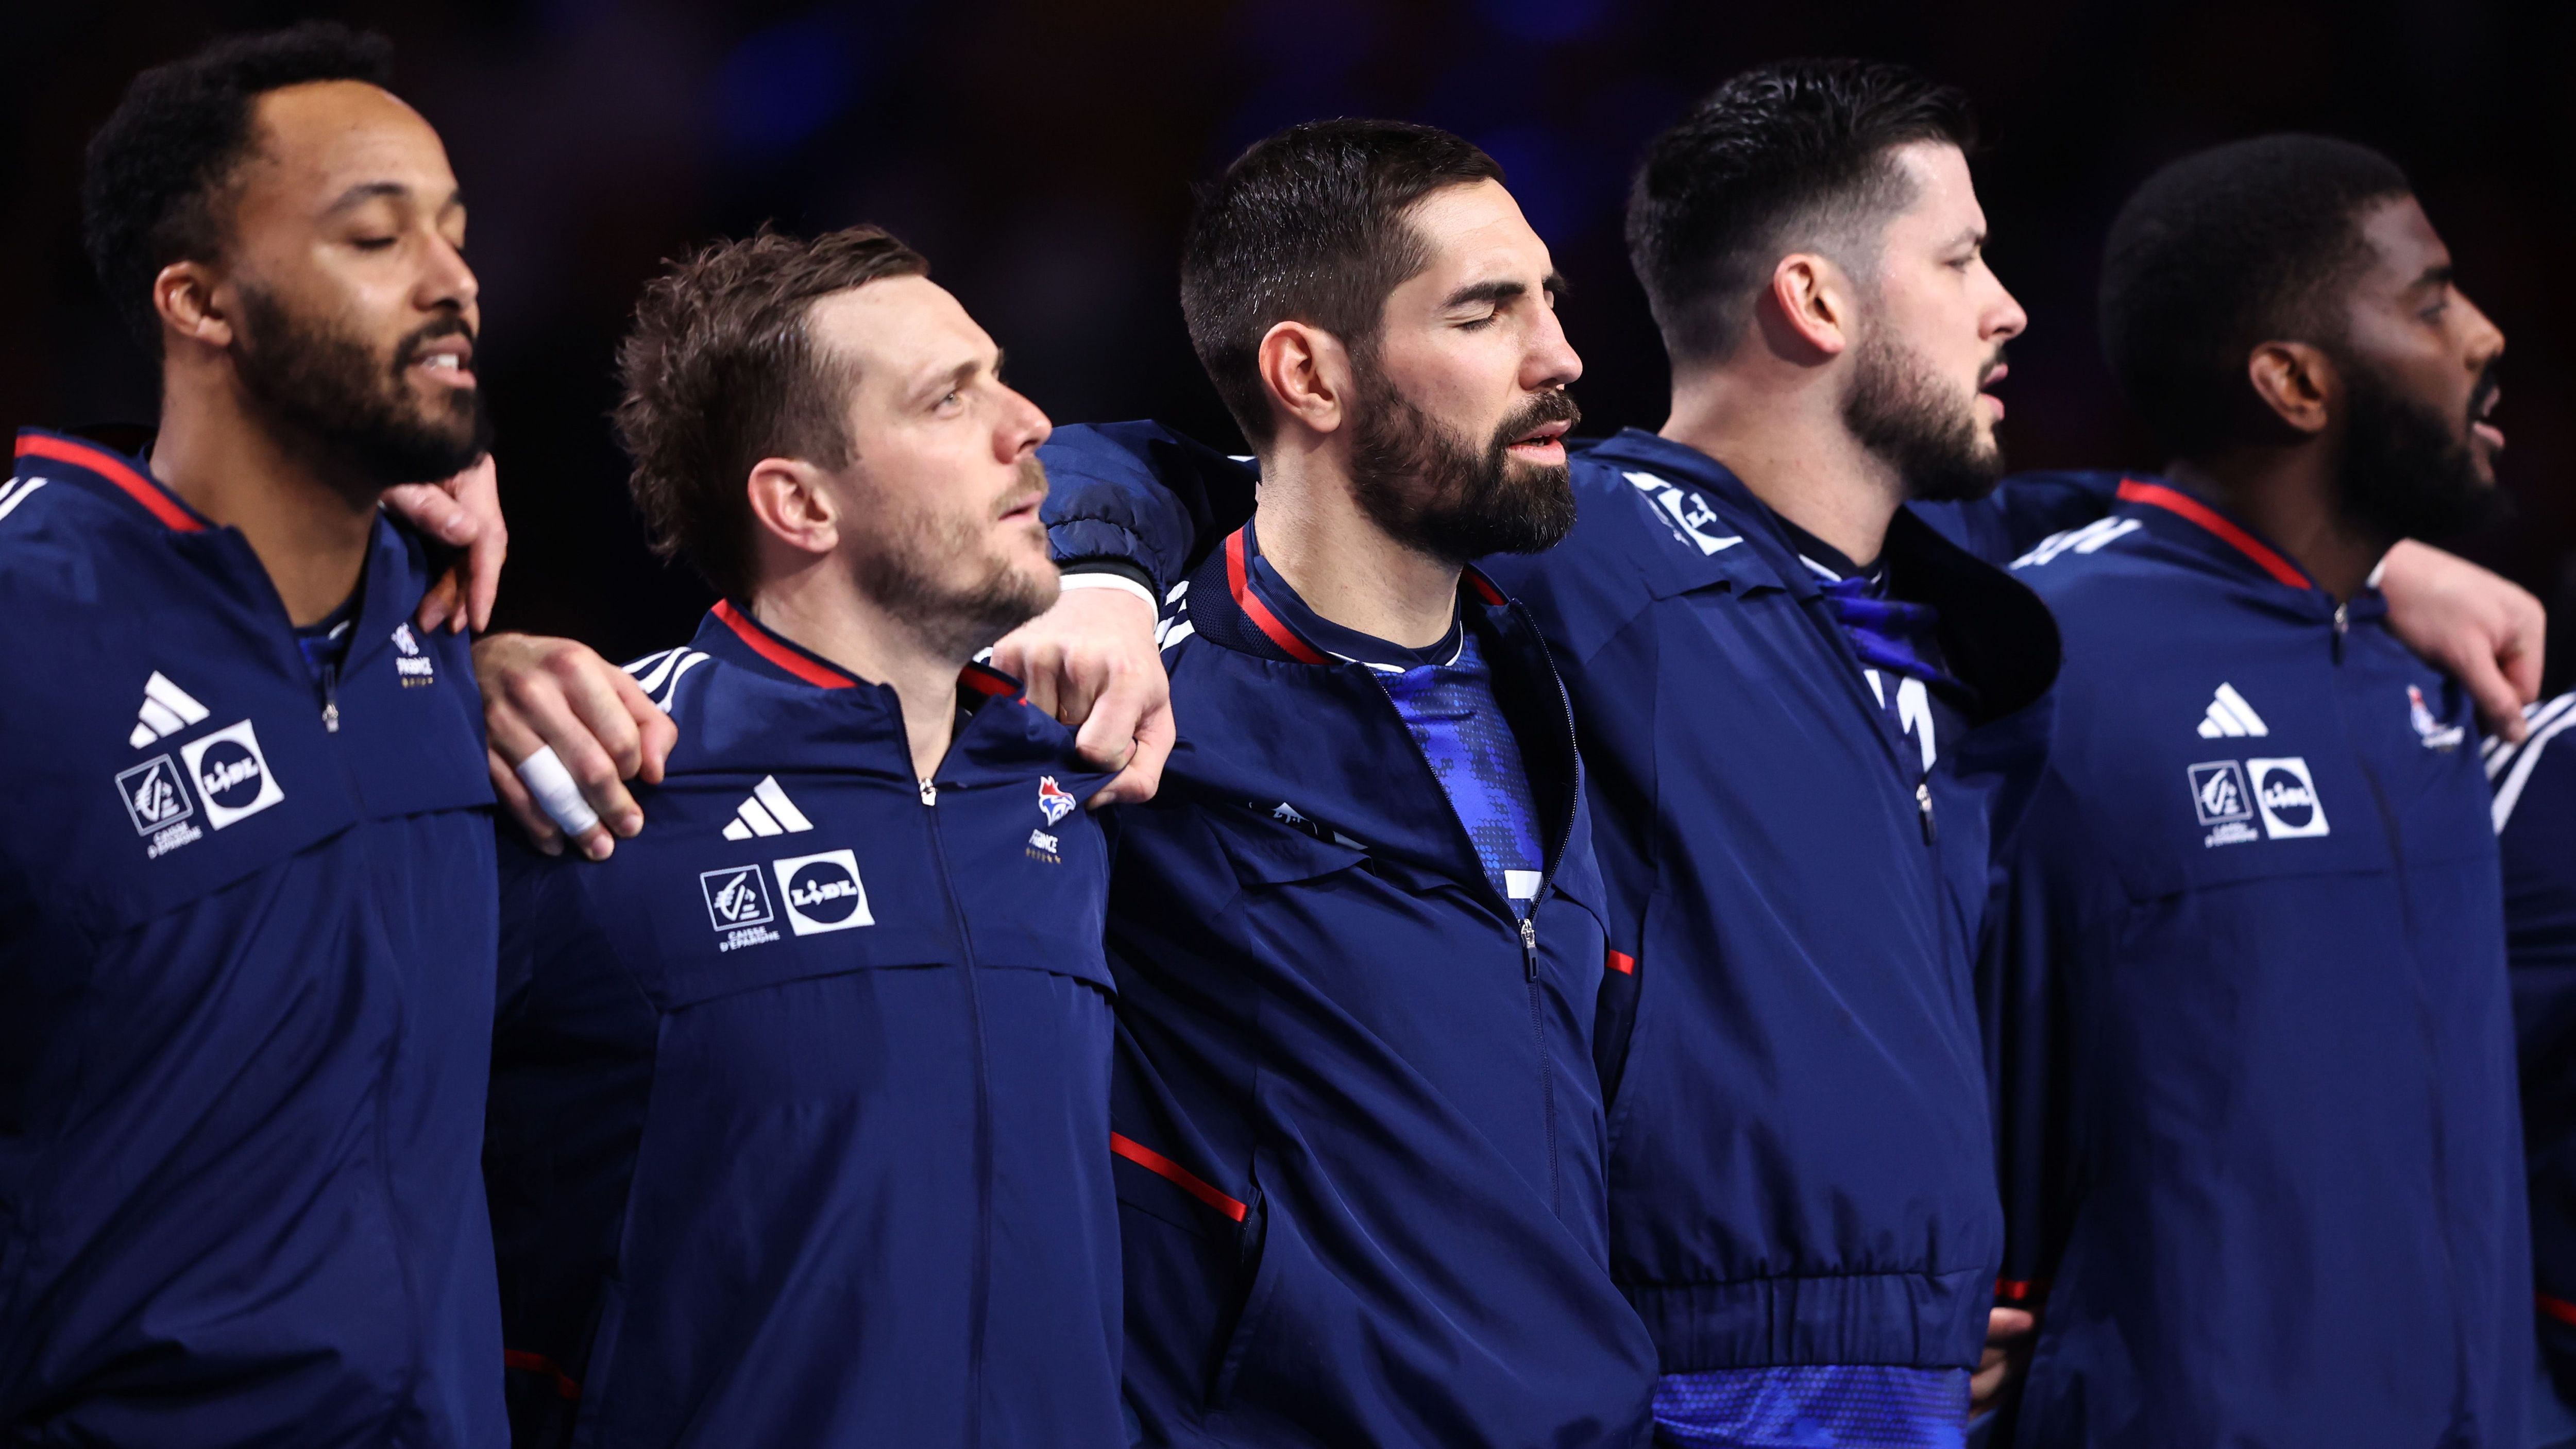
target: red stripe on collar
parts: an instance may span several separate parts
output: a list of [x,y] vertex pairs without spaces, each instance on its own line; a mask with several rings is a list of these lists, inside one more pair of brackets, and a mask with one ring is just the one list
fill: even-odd
[[1228,586],[1232,597],[1249,619],[1276,645],[1299,662],[1319,665],[1328,662],[1326,656],[1299,637],[1258,598],[1249,585],[1244,531],[1238,528],[1225,542]]
[[1006,676],[997,671],[982,665],[970,662],[961,672],[961,685],[989,697],[1012,697],[1018,693],[1016,685]]
[[128,462],[109,451],[71,439],[38,435],[21,435],[16,442],[15,455],[21,458],[34,456],[70,464],[92,472],[118,487],[172,530],[180,532],[202,531],[207,525],[169,495],[164,489],[135,470]]
[[807,682],[826,689],[852,688],[858,681],[791,648],[771,635],[765,628],[733,607],[729,601],[719,600],[710,611],[755,652],[778,667]]
[[2116,492],[2121,500],[2159,507],[2175,513],[2209,531],[2247,556],[2277,581],[2291,587],[2306,590],[2316,587],[2303,571],[2232,521],[2195,499],[2168,486],[2124,478]]

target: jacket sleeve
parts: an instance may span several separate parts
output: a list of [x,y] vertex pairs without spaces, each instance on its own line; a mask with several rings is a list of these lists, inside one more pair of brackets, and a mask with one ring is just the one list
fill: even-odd
[[2082,1059],[2080,1000],[2085,969],[2119,910],[2117,875],[2083,828],[2071,787],[2052,769],[2040,781],[2017,827],[1997,849],[1997,888],[1984,935],[1977,986],[1996,1130],[1997,1172],[2006,1221],[2006,1254],[1997,1289],[1999,1303],[2041,1308],[2083,1195],[2082,1089],[2072,1068]]
[[1074,425],[1057,429],[1038,453],[1048,472],[1052,491],[1042,511],[1054,557],[1071,572],[1087,566],[1142,572],[1159,597],[1251,515],[1257,475],[1253,468],[1156,423],[1140,421],[1101,425]]
[[2104,518],[2116,501],[2120,474],[2107,472],[2033,472],[2009,476],[1985,498],[1961,502],[1919,502],[1908,505],[1922,519],[1959,546],[1998,566],[2007,565],[2052,535]]
[[2535,1323],[2544,1360],[2561,1397],[2576,1398],[2576,1254],[2576,745],[2552,738],[2538,726],[2532,742],[2497,756],[2506,924],[2522,1090],[2533,1264],[2541,1308]]

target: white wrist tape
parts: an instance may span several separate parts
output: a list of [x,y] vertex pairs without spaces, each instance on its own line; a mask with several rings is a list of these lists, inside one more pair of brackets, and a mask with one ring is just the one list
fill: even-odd
[[577,838],[599,825],[599,818],[584,799],[577,783],[550,746],[546,746],[515,767],[517,775],[549,817],[571,838]]
[[1110,571],[1097,571],[1061,575],[1060,590],[1065,593],[1081,589],[1113,588],[1128,592],[1146,603],[1150,609],[1157,607],[1152,592],[1142,584],[1122,574]]

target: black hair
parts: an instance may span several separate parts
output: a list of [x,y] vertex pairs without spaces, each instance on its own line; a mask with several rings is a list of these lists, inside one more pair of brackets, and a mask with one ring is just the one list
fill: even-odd
[[2168,450],[2187,457],[2232,440],[2260,436],[2265,413],[2246,372],[2252,348],[2272,339],[2338,344],[2341,328],[2323,300],[2340,290],[2369,252],[2359,224],[2372,203],[2412,192],[2404,172],[2386,156],[2355,143],[2317,135],[2277,134],[2222,145],[2173,162],[2151,176],[2121,208],[2105,244],[2100,290],[2100,332],[2107,362],[2130,405]]
[[1182,248],[1181,303],[1194,349],[1247,440],[1257,447],[1269,442],[1273,424],[1257,365],[1259,341],[1280,320],[1298,320],[1328,331],[1364,357],[1374,347],[1387,295],[1429,263],[1425,247],[1405,215],[1416,202],[1441,188],[1503,178],[1501,167],[1472,143],[1433,127],[1383,120],[1339,119],[1294,125],[1252,145],[1201,193]]
[[1853,59],[1776,61],[1728,79],[1651,143],[1633,181],[1626,226],[1630,259],[1674,360],[1710,360],[1730,353],[1781,255],[1800,249],[1867,250],[1867,255],[1837,258],[1864,266],[1887,219],[1912,200],[1912,187],[1889,153],[1905,143],[1935,142],[1973,151],[1977,133],[1966,95],[1900,65]]
[[310,21],[281,30],[221,39],[192,55],[142,71],[88,145],[82,187],[84,240],[95,270],[120,318],[155,359],[160,356],[160,325],[151,294],[154,277],[173,261],[220,257],[229,235],[221,195],[255,144],[253,108],[258,96],[285,87],[317,81],[352,80],[383,86],[390,82],[392,49],[386,38],[327,21]]

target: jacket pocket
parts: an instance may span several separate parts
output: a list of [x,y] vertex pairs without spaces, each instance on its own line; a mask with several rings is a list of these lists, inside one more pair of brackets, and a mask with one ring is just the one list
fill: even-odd
[[1330,838],[1330,828],[1300,817],[1294,822],[1262,817],[1247,808],[1210,808],[1203,817],[1244,887],[1274,886],[1314,879],[1362,865],[1371,858],[1365,849]]

